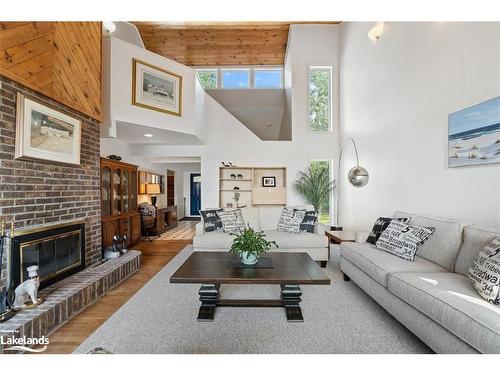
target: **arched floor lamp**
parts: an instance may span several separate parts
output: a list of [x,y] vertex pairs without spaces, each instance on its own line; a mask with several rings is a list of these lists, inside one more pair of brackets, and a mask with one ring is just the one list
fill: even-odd
[[350,184],[355,187],[360,188],[364,186],[368,183],[369,179],[369,175],[368,171],[364,168],[360,166],[359,161],[359,157],[357,147],[355,142],[353,138],[348,138],[343,145],[339,154],[338,168],[339,178],[339,184],[337,190],[337,206],[336,225],[331,227],[332,230],[343,230],[343,227],[340,223],[340,194],[341,196],[340,185],[341,181],[340,174],[341,162],[344,150],[344,149],[349,142],[350,141],[354,147],[355,152],[356,156],[356,166],[350,169],[348,173],[347,178]]

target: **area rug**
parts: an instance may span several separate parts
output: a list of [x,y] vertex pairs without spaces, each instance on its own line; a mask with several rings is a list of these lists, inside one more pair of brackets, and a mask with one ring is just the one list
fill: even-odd
[[[324,271],[331,278],[331,286],[301,286],[303,293],[302,309],[305,323],[288,323],[282,308],[237,308],[225,307],[217,309],[214,322],[197,322],[199,285],[169,284],[169,278],[193,250],[191,246],[187,246],[167,265],[86,340],[76,349],[74,353],[87,353],[97,347],[102,347],[113,353],[335,353],[431,353],[430,349],[375,302],[353,282],[344,282],[337,263],[332,261]],[[221,290],[222,298],[279,298],[280,286],[264,286],[222,285]]]

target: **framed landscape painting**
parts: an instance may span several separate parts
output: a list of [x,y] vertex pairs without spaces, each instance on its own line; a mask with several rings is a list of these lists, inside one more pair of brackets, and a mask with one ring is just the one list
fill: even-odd
[[474,105],[448,115],[448,166],[451,167],[496,163],[500,162],[500,96],[484,102]]
[[132,104],[137,106],[178,116],[182,116],[182,78],[181,76],[160,68],[139,60],[133,58],[132,97]]
[[51,107],[47,106],[27,97],[20,93],[17,93],[16,145],[15,148],[15,158],[36,159],[74,165],[80,165],[80,157],[81,131],[82,125],[81,121]]

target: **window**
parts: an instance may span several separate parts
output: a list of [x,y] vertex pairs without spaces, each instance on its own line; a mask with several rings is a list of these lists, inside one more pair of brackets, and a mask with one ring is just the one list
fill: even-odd
[[332,127],[331,122],[331,79],[332,67],[309,67],[308,88],[308,105],[309,127],[312,131],[322,132],[331,131]]
[[250,87],[250,70],[221,70],[222,74],[222,88],[246,88]]
[[[325,224],[331,224],[332,220],[332,214],[333,190],[330,194],[328,202],[324,206],[320,208],[318,222]],[[332,177],[333,173],[332,168],[332,160],[311,160],[310,165],[312,169],[319,169],[328,176],[328,181],[332,181]]]
[[201,85],[204,89],[208,89],[217,88],[217,82],[218,70],[216,69],[198,69],[197,72],[198,79]]
[[238,67],[226,67],[222,68],[216,67],[205,67],[197,69],[197,73],[198,79],[203,88],[207,89],[226,88],[230,89],[239,88],[247,88],[270,89],[283,88],[283,67],[279,66],[257,66],[259,67],[245,66]]
[[282,69],[254,69],[254,88],[282,88]]

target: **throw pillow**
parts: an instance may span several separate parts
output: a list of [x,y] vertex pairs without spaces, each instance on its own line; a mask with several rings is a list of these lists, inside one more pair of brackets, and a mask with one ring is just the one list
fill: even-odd
[[387,228],[380,236],[376,243],[376,247],[391,253],[408,261],[414,261],[414,256],[418,249],[432,234],[436,229],[433,227],[420,227],[412,226],[401,221],[394,220],[389,223]]
[[207,210],[199,210],[201,217],[202,215],[205,231],[205,232],[218,231],[223,231],[223,227],[222,222],[219,216],[218,217],[218,213],[222,211],[222,209],[211,209]]
[[[317,215],[318,214],[314,211],[306,211],[305,214],[303,221],[300,224],[300,229],[299,227],[300,232],[316,233],[315,232],[315,224],[318,218]],[[300,210],[296,210],[294,211],[298,211]]]
[[306,210],[295,210],[284,207],[282,211],[281,216],[278,222],[277,230],[283,232],[298,233],[300,230],[300,226],[305,216]]
[[472,281],[474,287],[482,298],[493,304],[500,304],[500,238],[496,238],[480,252],[477,258],[473,263],[469,270],[469,277]]
[[242,213],[240,209],[230,210],[228,211],[224,210],[217,213],[220,218],[222,222],[224,232],[231,233],[237,233],[245,229],[245,224],[243,218]]
[[366,241],[367,242],[372,244],[375,245],[381,234],[385,231],[392,220],[398,220],[407,223],[409,222],[411,218],[410,217],[406,218],[398,218],[392,219],[394,218],[379,217],[374,224],[374,225]]

